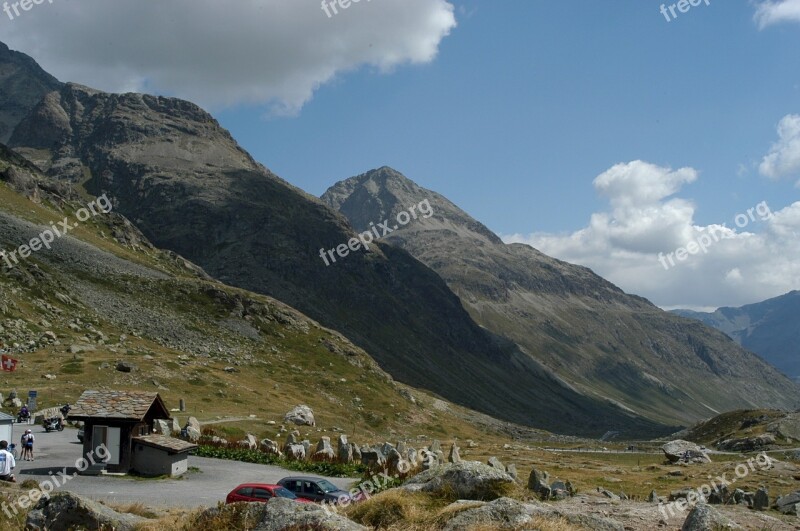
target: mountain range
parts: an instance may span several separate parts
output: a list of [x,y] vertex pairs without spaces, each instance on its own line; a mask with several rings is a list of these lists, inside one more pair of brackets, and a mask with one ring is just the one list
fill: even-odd
[[791,378],[800,382],[800,291],[793,291],[787,294],[764,301],[736,308],[724,307],[710,313],[687,310],[674,310],[677,314],[699,320],[724,332],[745,348],[757,354]]
[[[188,101],[138,94],[110,94],[72,83],[60,84],[24,55],[0,49],[0,131],[7,131],[8,145],[38,169],[48,183],[77,193],[111,197],[115,208],[152,246],[180,255],[222,283],[273,298],[343,336],[366,352],[394,379],[498,419],[563,433],[598,435],[613,429],[630,438],[663,435],[677,427],[725,410],[747,407],[800,407],[800,387],[718,331],[697,322],[663,312],[644,299],[627,294],[585,268],[560,262],[524,245],[508,245],[441,195],[424,189],[387,167],[336,184],[320,200],[301,191],[256,162],[211,115]],[[433,208],[433,216],[412,221],[373,245],[328,265],[319,253],[346,244],[371,227],[426,199]]]

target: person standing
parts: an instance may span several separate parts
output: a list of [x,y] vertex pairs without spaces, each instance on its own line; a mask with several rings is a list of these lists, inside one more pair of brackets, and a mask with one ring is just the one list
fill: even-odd
[[3,439],[0,443],[0,481],[11,482],[17,482],[12,472],[16,465],[14,455],[7,451],[8,446],[8,442]]
[[23,435],[21,439],[22,453],[22,459],[29,461],[34,461],[33,454],[33,447],[35,438],[30,429],[27,429]]

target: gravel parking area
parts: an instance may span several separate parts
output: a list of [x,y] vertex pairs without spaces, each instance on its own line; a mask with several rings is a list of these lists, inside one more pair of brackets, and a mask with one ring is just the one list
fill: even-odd
[[[185,508],[210,507],[225,499],[226,494],[240,483],[249,482],[275,483],[283,477],[299,473],[274,466],[252,464],[189,456],[189,467],[196,467],[199,471],[191,471],[181,479],[148,480],[114,476],[76,476],[76,461],[81,458],[82,447],[77,438],[77,430],[68,427],[62,432],[46,433],[41,426],[14,424],[14,440],[17,444],[25,429],[31,428],[35,437],[34,456],[35,460],[31,462],[18,460],[15,473],[19,482],[29,479],[44,480],[65,470],[69,479],[61,488],[93,499],[117,503],[140,503],[153,508],[181,507]],[[348,489],[355,479],[327,478],[337,486]]]

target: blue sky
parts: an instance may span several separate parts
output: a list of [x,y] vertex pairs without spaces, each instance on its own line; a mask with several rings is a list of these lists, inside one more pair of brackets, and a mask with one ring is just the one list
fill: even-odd
[[761,199],[784,207],[797,193],[792,181],[769,182],[752,168],[775,140],[775,126],[786,113],[800,111],[800,31],[792,25],[758,31],[749,3],[716,1],[698,6],[670,23],[659,13],[660,2],[638,0],[565,2],[510,0],[456,2],[458,27],[442,41],[438,57],[428,65],[400,68],[388,76],[368,67],[340,75],[334,82],[322,87],[296,117],[265,119],[260,109],[249,107],[217,113],[219,119],[255,157],[280,175],[317,196],[335,181],[384,165],[391,165],[422,185],[442,193],[498,233],[573,231],[585,225],[589,216],[606,202],[593,191],[592,180],[615,163],[639,159],[673,167],[692,166],[701,172],[699,180],[683,191],[698,203],[696,222],[720,224]]
[[[553,256],[590,267],[627,291],[644,295],[663,307],[708,308],[759,301],[800,287],[800,0],[705,0],[668,22],[660,11],[661,0],[362,0],[328,18],[317,0],[240,0],[234,4],[211,0],[85,0],[39,5],[12,20],[0,17],[0,40],[32,56],[57,77],[113,92],[142,91],[185,98],[205,106],[254,157],[289,182],[317,196],[333,183],[387,164],[422,185],[443,194],[510,242],[526,242]],[[679,251],[718,229],[726,238],[681,260]],[[735,216],[762,204],[775,214],[736,228]]]

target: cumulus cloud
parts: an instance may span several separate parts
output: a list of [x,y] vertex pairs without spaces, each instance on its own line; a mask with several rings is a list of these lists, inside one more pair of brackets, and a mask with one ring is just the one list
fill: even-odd
[[436,57],[440,42],[456,25],[453,5],[445,0],[361,1],[327,17],[318,0],[173,0],[167,1],[109,0],[56,0],[38,5],[9,22],[3,14],[3,39],[10,47],[32,55],[47,70],[64,81],[75,81],[108,91],[144,91],[179,96],[213,109],[245,103],[266,106],[274,113],[295,113],[313,97],[314,91],[340,74],[365,66],[385,73],[401,65],[428,63]]
[[800,22],[800,0],[769,0],[758,4],[754,18],[759,28],[763,29],[768,26],[784,22]]
[[595,189],[609,200],[609,210],[592,215],[587,227],[570,234],[516,234],[503,237],[506,242],[526,243],[552,256],[588,267],[629,292],[645,296],[664,308],[686,307],[698,309],[751,303],[779,295],[800,287],[800,201],[775,211],[764,201],[756,200],[750,208],[716,224],[701,226],[694,222],[695,206],[692,201],[675,196],[683,186],[697,180],[698,172],[690,167],[674,170],[641,161],[634,161],[613,166],[594,180]]
[[[763,175],[773,179],[779,179],[785,177],[800,177],[800,115],[787,115],[780,122],[778,128],[778,135],[779,139],[772,147],[770,151],[764,158],[759,167],[759,171]],[[800,180],[797,185],[800,186]]]

